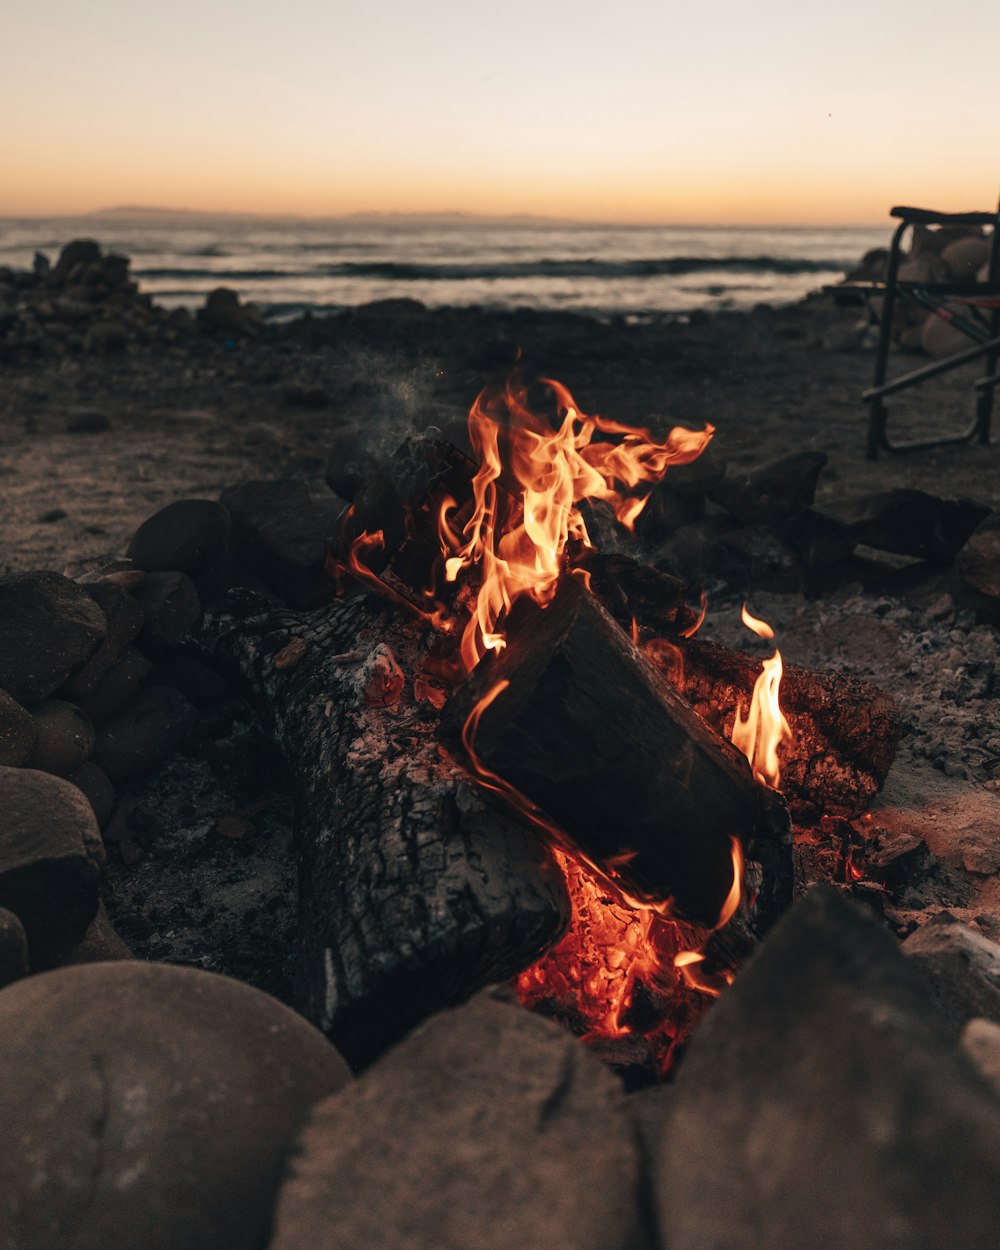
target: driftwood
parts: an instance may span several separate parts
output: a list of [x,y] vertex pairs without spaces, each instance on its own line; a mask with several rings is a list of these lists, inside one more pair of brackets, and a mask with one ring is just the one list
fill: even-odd
[[477,704],[502,680],[510,685],[481,711],[472,747],[483,764],[537,805],[594,862],[613,871],[628,892],[648,900],[672,898],[676,912],[685,919],[711,926],[717,919],[732,883],[732,837],[738,838],[749,855],[764,862],[766,890],[774,893],[763,911],[776,910],[790,895],[790,842],[786,812],[780,796],[755,782],[743,756],[704,724],[575,576],[566,576],[553,602],[543,611],[525,598],[516,604],[507,622],[507,645],[495,658],[482,662],[445,707],[440,732],[449,750],[464,757],[463,730]]
[[[794,733],[794,741],[781,749],[782,788],[794,817],[805,820],[825,814],[857,816],[864,812],[882,787],[894,758],[901,727],[892,697],[867,682],[838,672],[816,672],[786,663],[780,690],[781,705]],[[713,644],[673,638],[666,648],[649,648],[667,676],[705,722],[728,740],[738,705],[745,711],[761,668],[760,659]]]
[[342,599],[310,615],[276,608],[245,592],[231,597],[206,617],[198,635],[203,649],[233,663],[294,783],[300,898],[300,959],[297,1000],[303,1013],[326,1031],[353,1065],[362,1065],[437,1008],[460,1001],[477,987],[518,973],[558,936],[569,914],[564,884],[539,837],[494,807],[440,751],[432,732],[438,713],[431,703],[414,697],[414,680],[424,659],[424,631],[372,595]]

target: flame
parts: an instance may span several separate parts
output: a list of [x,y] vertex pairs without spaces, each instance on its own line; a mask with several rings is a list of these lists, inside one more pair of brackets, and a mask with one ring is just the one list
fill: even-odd
[[[582,413],[569,391],[555,380],[542,379],[555,398],[560,419],[556,429],[527,408],[524,389],[510,381],[500,393],[485,389],[473,404],[469,418],[469,437],[480,466],[473,480],[474,510],[460,534],[452,525],[453,500],[441,508],[438,524],[447,581],[454,582],[466,568],[479,566],[479,590],[461,642],[462,661],[469,672],[486,652],[505,646],[502,620],[519,597],[527,593],[543,608],[554,596],[559,576],[567,567],[567,548],[571,542],[588,549],[592,545],[578,504],[586,500],[600,500],[608,504],[620,522],[631,530],[649,495],[628,493],[661,480],[671,465],[690,463],[705,449],[715,430],[708,424],[700,432],[675,427],[663,444],[654,441],[648,431]],[[618,441],[592,441],[596,432],[617,437]]]
[[[748,758],[754,777],[759,781],[776,789],[780,788],[780,765],[777,748],[793,738],[792,732],[779,704],[779,691],[783,669],[780,651],[776,648],[772,657],[762,662],[762,670],[754,686],[747,715],[744,720],[742,706],[738,707],[731,735],[732,742]],[[774,639],[774,632],[767,623],[752,616],[744,603],[742,611],[742,623],[763,639]]]

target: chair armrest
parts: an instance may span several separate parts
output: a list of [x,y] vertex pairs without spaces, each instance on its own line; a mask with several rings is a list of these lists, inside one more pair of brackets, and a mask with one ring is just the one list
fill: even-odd
[[989,225],[996,224],[1000,211],[987,212],[948,213],[902,206],[897,206],[890,209],[890,216],[914,224],[924,224]]

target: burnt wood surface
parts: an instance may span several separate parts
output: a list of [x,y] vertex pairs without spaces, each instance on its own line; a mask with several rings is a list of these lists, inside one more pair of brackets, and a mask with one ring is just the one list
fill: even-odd
[[731,837],[738,837],[748,855],[766,860],[764,914],[780,907],[790,887],[790,845],[787,814],[780,796],[755,782],[743,755],[707,727],[576,577],[566,576],[553,602],[543,611],[525,598],[516,604],[507,623],[508,644],[497,656],[483,661],[456,692],[443,712],[440,735],[450,751],[463,758],[462,729],[478,702],[501,680],[510,684],[482,713],[474,737],[474,750],[485,765],[542,809],[576,846],[600,866],[612,870],[627,890],[648,901],[672,898],[678,915],[701,924],[714,924],[732,883]]
[[[881,789],[893,761],[900,732],[899,714],[891,697],[868,682],[836,671],[815,672],[792,664],[784,664],[779,699],[795,738],[780,749],[781,786],[794,817],[810,820],[824,814],[858,816],[867,809]],[[746,712],[761,666],[760,658],[711,643],[670,639],[680,656],[682,677],[673,651],[661,651],[662,666],[700,716],[717,732],[728,739],[738,705]]]
[[413,680],[423,659],[424,631],[372,596],[345,598],[309,615],[273,607],[252,594],[239,591],[205,618],[198,635],[201,648],[235,667],[293,781],[300,893],[300,964],[297,975],[297,1006],[329,1035],[353,1065],[361,1066],[437,1008],[460,1001],[482,985],[511,977],[532,962],[559,934],[569,915],[564,883],[538,836],[492,805],[442,753],[433,735],[438,713],[428,701],[414,699]]

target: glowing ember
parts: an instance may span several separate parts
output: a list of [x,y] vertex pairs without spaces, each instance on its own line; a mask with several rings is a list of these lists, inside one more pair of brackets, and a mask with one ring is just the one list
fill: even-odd
[[[762,671],[755,684],[746,718],[743,717],[742,708],[738,708],[731,736],[732,742],[747,758],[756,779],[776,789],[780,787],[780,765],[778,757],[778,747],[792,739],[792,731],[779,705],[779,691],[783,669],[780,651],[775,649],[774,656],[762,662]],[[773,639],[774,633],[770,626],[750,614],[744,604],[742,611],[742,623],[763,639]]]

